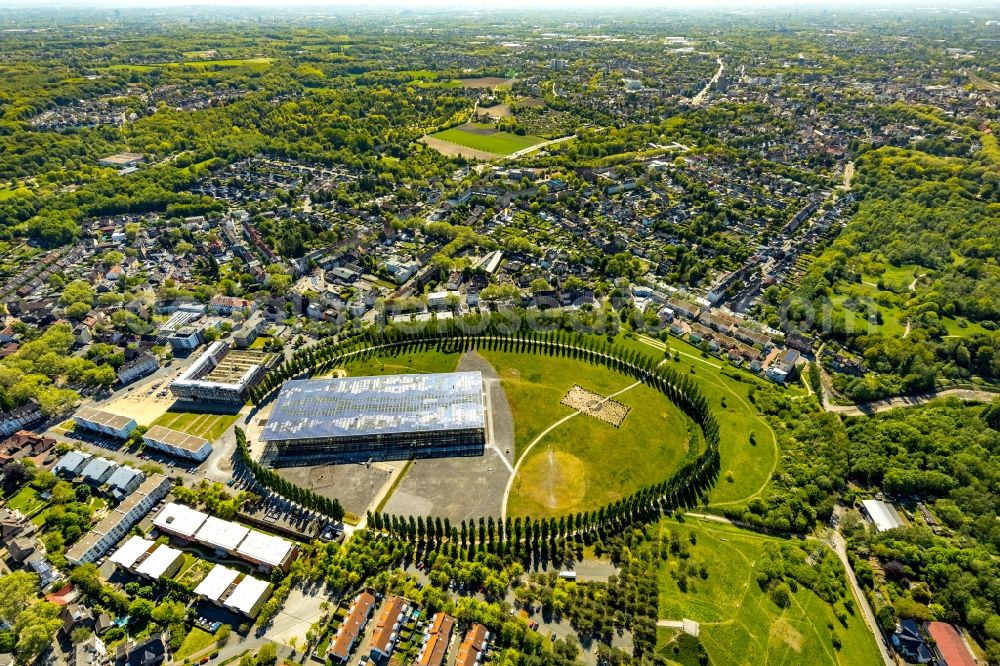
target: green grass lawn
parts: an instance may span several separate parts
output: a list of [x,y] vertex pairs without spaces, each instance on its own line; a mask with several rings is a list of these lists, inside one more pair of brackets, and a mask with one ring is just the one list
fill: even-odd
[[[545,435],[527,455],[512,486],[507,511],[515,516],[547,517],[592,510],[615,501],[640,487],[662,481],[693,448],[695,453],[703,447],[703,439],[697,426],[659,392],[640,384],[614,399],[632,408],[619,429],[585,414],[574,416]],[[586,384],[588,380],[582,377],[580,384]]]
[[213,441],[222,435],[238,418],[238,414],[208,414],[170,410],[155,421],[152,425],[158,425],[183,432]]
[[960,337],[987,333],[990,332],[977,322],[973,322],[963,319],[948,318],[942,317],[940,320],[947,330],[947,335]]
[[632,408],[619,428],[584,414],[579,414],[558,425],[544,436],[527,455],[511,488],[508,510],[512,515],[552,516],[593,509],[620,498],[641,487],[668,477],[687,453],[692,433],[694,447],[701,447],[700,433],[681,412],[660,393],[610,369],[566,358],[481,350],[481,355],[497,369],[514,418],[516,458],[520,458],[533,440],[559,420],[577,412],[560,402],[575,383],[604,396],[632,387],[614,399]]
[[26,188],[21,187],[15,188],[11,188],[0,188],[0,201],[8,199],[18,195],[26,194],[30,194],[30,190]]
[[[762,384],[766,381],[742,372],[720,359],[704,355],[700,349],[671,335],[668,340],[669,348],[680,353],[680,361],[668,361],[676,371],[695,380],[716,414],[720,429],[720,451],[721,461],[720,478],[708,496],[711,504],[734,504],[748,500],[760,492],[767,484],[778,460],[777,442],[772,430],[762,415],[749,399],[751,387],[758,381]],[[620,343],[657,358],[663,358],[663,353],[638,340],[622,337]],[[739,381],[722,373],[723,369],[730,374],[742,377],[746,381]],[[756,445],[750,443],[750,432],[755,433]],[[726,481],[726,472],[732,472],[733,482]],[[797,388],[795,394],[801,393]]]
[[268,68],[272,63],[272,58],[252,58],[246,59],[200,60],[193,61],[157,63],[148,65],[132,65],[128,64],[112,65],[106,68],[113,71],[120,70],[133,70],[141,72],[146,72],[161,68],[204,70],[212,68],[226,68],[245,67],[255,71],[259,71]]
[[376,356],[360,361],[356,360],[349,363],[343,368],[350,376],[366,376],[396,374],[440,373],[454,372],[457,367],[460,357],[459,352],[445,352],[432,349],[424,351],[413,351],[402,354],[388,354]]
[[174,655],[174,660],[178,662],[191,655],[198,653],[207,648],[215,643],[215,636],[206,631],[194,626]]
[[[542,138],[529,135],[523,136],[508,132],[501,132],[489,135],[482,135],[466,131],[459,128],[452,128],[432,135],[435,138],[471,148],[501,155],[507,155],[543,142]],[[481,125],[485,128],[490,128],[490,125]]]
[[18,510],[25,514],[29,514],[36,510],[45,504],[45,501],[40,499],[37,491],[29,486],[25,486],[7,501],[7,507],[14,510]]
[[[675,558],[661,565],[659,579],[659,618],[668,620],[691,619],[700,623],[699,638],[714,664],[839,664],[845,666],[874,666],[881,662],[874,640],[858,609],[853,616],[848,611],[846,627],[836,619],[835,611],[844,610],[844,598],[831,605],[803,586],[792,594],[790,604],[784,609],[778,607],[758,584],[755,566],[764,554],[767,543],[779,540],[726,525],[704,522],[688,517],[683,524],[674,519],[661,519],[660,530],[673,530],[684,544],[694,535],[697,544],[690,546],[689,564],[707,569],[708,577],[690,576],[687,591],[682,591],[670,574],[679,564]],[[668,644],[677,632],[661,627],[658,631],[658,651],[669,658],[672,653]],[[834,632],[843,644],[838,651],[831,643]],[[848,598],[853,599],[848,587]]]
[[184,553],[184,562],[174,579],[193,588],[197,586],[207,575],[214,565],[214,563],[194,557],[187,553]]
[[261,335],[262,336],[258,336],[250,345],[248,349],[262,351],[269,338],[270,337]]
[[604,367],[561,357],[553,357],[530,353],[522,354],[498,351],[480,350],[480,354],[497,370],[513,414],[515,430],[515,459],[521,456],[525,447],[543,431],[562,417],[572,414],[575,410],[559,403],[574,384],[579,384],[587,389],[603,395],[614,393],[634,383],[633,379]]
[[[880,304],[866,301],[859,303],[858,309],[849,309],[844,306],[844,302],[849,298],[849,294],[838,294],[831,297],[835,313],[841,313],[849,326],[848,330],[865,333],[880,333],[895,336],[902,336],[905,332],[905,317],[901,310],[893,306]],[[868,313],[872,306],[881,314],[882,320],[881,324],[869,321]],[[873,292],[879,291],[871,288]]]

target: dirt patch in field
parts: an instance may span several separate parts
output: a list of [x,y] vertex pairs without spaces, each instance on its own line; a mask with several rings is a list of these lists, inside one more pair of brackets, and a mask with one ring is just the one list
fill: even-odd
[[506,104],[498,104],[490,107],[480,107],[476,109],[476,117],[497,118],[504,118],[512,116],[510,106]]
[[561,403],[612,425],[617,428],[621,425],[630,410],[629,406],[584,388],[575,384],[561,401]]
[[486,161],[491,161],[499,158],[500,155],[456,144],[433,137],[428,135],[421,138],[420,141],[429,147],[448,157],[463,157],[471,159]]
[[531,501],[549,509],[576,507],[586,495],[586,469],[583,461],[569,453],[550,448],[545,451],[533,456],[521,466],[511,492],[522,495]]
[[516,108],[546,108],[546,102],[540,98],[524,98],[516,103]]
[[783,618],[779,618],[774,624],[771,631],[772,636],[783,642],[796,652],[801,652],[804,638],[794,627]]
[[460,79],[458,81],[464,88],[479,89],[491,89],[504,84],[512,83],[513,79],[497,77],[482,77],[478,78]]

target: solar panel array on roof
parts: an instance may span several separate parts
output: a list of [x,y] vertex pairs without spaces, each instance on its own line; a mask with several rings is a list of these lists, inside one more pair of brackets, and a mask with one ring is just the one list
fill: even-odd
[[482,378],[479,371],[437,374],[397,375],[288,381],[280,392],[262,435],[263,441],[286,441],[403,433],[474,429],[484,427],[484,412]]

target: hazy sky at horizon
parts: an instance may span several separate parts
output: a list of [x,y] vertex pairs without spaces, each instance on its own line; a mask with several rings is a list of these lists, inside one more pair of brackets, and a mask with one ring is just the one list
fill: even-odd
[[775,8],[812,10],[819,9],[877,9],[881,7],[938,10],[981,8],[996,8],[992,3],[973,0],[691,0],[617,0],[612,6],[605,0],[548,0],[542,4],[535,0],[493,0],[482,5],[459,0],[321,0],[0,0],[0,9],[39,8],[178,7],[266,7],[358,9],[376,7],[399,9],[455,9],[473,12],[500,9],[562,10],[575,9],[612,11],[622,9],[718,10],[754,10]]

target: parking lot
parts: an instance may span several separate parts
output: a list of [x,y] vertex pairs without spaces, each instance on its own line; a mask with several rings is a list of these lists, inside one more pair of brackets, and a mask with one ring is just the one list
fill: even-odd
[[402,466],[404,461],[384,463],[329,465],[281,468],[277,470],[282,476],[295,484],[309,489],[321,495],[337,499],[346,511],[363,516],[382,487],[388,480],[394,467]]

